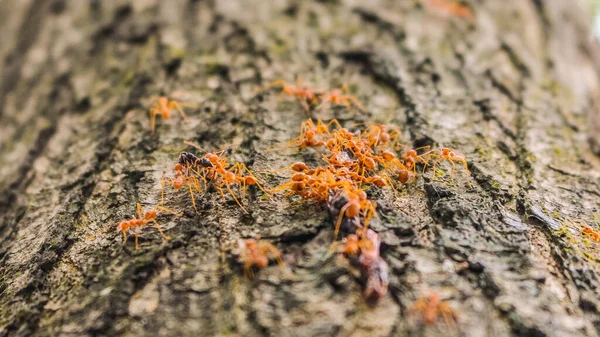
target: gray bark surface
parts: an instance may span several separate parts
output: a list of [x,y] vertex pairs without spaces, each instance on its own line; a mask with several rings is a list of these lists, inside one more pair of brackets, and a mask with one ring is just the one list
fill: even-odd
[[[0,158],[0,336],[598,336],[600,332],[600,244],[582,234],[582,222],[597,229],[600,224],[600,160],[591,153],[587,134],[595,120],[589,116],[600,96],[596,49],[582,17],[571,1],[549,0],[472,1],[473,23],[411,1],[274,1],[252,0],[183,1],[37,1],[5,0],[0,3]],[[391,268],[389,293],[376,307],[365,304],[357,275],[328,253],[334,231],[325,206],[278,197],[266,201],[253,191],[244,201],[248,214],[213,190],[198,198],[199,216],[194,212],[187,193],[168,190],[166,206],[184,211],[183,217],[159,216],[159,221],[172,240],[163,242],[156,229],[144,228],[140,233],[140,251],[113,230],[86,241],[105,226],[134,216],[137,201],[148,209],[161,202],[160,180],[190,139],[210,151],[233,145],[227,157],[262,173],[299,160],[315,163],[314,151],[268,151],[297,136],[305,114],[299,104],[256,89],[277,78],[292,82],[297,74],[315,88],[332,88],[347,83],[369,112],[333,108],[315,112],[314,118],[339,120],[347,126],[370,122],[399,125],[407,146],[449,146],[466,155],[472,175],[470,185],[459,166],[453,182],[426,174],[401,188],[396,200],[381,192],[377,199],[382,211],[374,227],[384,239],[382,255]],[[227,250],[236,240],[257,235],[277,245],[295,278],[286,278],[274,264],[248,280]],[[443,322],[426,327],[406,310],[429,289],[439,292],[460,315],[455,327],[446,327]],[[195,107],[186,109],[191,122],[159,119],[156,134],[149,133],[148,110],[153,95],[178,96]],[[265,175],[269,187],[282,181]]]

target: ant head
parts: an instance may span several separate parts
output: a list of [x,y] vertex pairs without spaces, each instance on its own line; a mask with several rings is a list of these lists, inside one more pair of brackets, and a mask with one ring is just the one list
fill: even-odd
[[118,232],[124,231],[128,226],[129,225],[129,221],[122,221],[117,225],[116,230]]
[[154,209],[147,211],[144,215],[144,219],[147,220],[153,219],[156,218],[157,214],[157,211]]
[[337,143],[334,138],[330,139],[325,143],[325,145],[327,148],[327,149],[331,150],[337,147]]
[[185,167],[181,164],[179,163],[175,165],[174,170],[179,172],[183,170],[184,168]]
[[212,153],[206,153],[204,157],[209,160],[212,164],[216,164],[218,162],[219,158],[216,154]]
[[314,129],[310,129],[305,132],[305,137],[309,139],[310,139],[314,138],[316,134],[316,130]]
[[365,191],[364,190],[360,190],[358,193],[358,196],[361,201],[367,199],[367,195]]
[[252,249],[256,247],[257,245],[257,241],[254,239],[248,239],[243,242],[243,243],[247,249]]
[[406,157],[415,158],[417,156],[417,152],[413,149],[410,150],[405,153]]

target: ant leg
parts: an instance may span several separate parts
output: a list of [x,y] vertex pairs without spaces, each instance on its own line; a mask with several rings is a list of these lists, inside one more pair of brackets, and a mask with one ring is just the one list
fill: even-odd
[[135,243],[136,251],[139,250],[138,237],[138,227],[136,227],[134,232],[135,236]]
[[456,160],[462,162],[465,168],[467,175],[470,175],[470,172],[468,168],[467,161],[465,159],[461,158]]
[[123,237],[123,245],[126,245],[127,239],[127,235],[126,230],[124,230],[122,231]]
[[358,109],[364,112],[366,112],[366,110],[364,106],[358,101],[358,99],[352,96],[351,96],[347,98],[351,103],[355,105]]
[[255,179],[256,183],[257,186],[266,194],[270,197],[271,195],[270,193],[266,191],[260,183],[258,179],[245,165],[246,164],[238,163],[238,165],[240,168],[240,174],[244,173],[243,172],[242,170],[245,170],[251,177]]
[[282,270],[283,271],[285,267],[285,263],[281,257],[281,255],[275,246],[274,246],[270,243],[264,243],[264,246],[265,252],[269,252],[276,260],[278,264]]
[[143,209],[141,206],[141,205],[138,201],[137,206],[137,214],[139,219],[142,219]]
[[449,159],[450,164],[451,162],[452,168],[450,178],[452,182],[454,174],[456,167],[456,166],[453,160],[451,159]]
[[98,231],[97,230],[96,234],[93,234],[87,237],[86,240],[87,241],[93,240],[98,234],[97,233],[100,232],[104,233],[104,232],[108,231],[111,227],[117,225],[116,222],[115,224],[111,224],[104,227],[101,231]]
[[155,130],[156,119],[156,115],[158,114],[157,110],[154,108],[153,107],[150,111],[150,119],[151,129],[151,133],[154,134]]
[[304,98],[299,98],[300,103],[304,110],[308,117],[309,115],[310,117],[310,107]]
[[327,98],[324,98],[322,103],[315,108],[315,110],[320,110],[327,102],[328,104],[328,102]]
[[190,194],[194,209],[195,209],[196,214],[200,214],[199,213],[196,206],[193,192],[192,187],[188,185]]
[[175,101],[171,101],[168,105],[168,107],[170,110],[175,109],[178,111],[186,123],[188,121],[187,117],[179,103]]
[[328,128],[332,125],[338,126],[337,127],[338,129],[342,129],[342,127],[338,120],[337,119],[333,119],[327,124],[326,125],[327,129]]
[[165,192],[164,194],[165,184],[165,179],[161,179],[161,205],[164,205],[164,196]]
[[453,313],[450,308],[445,305],[441,309],[440,307],[440,311],[443,317],[445,322],[448,327],[454,327],[455,318]]
[[182,213],[178,213],[175,211],[165,207],[161,206],[156,206],[156,209],[170,213],[177,216],[181,216],[184,214]]
[[277,80],[268,84],[263,90],[270,89],[268,88],[275,87],[283,87],[287,86],[287,83],[283,80]]
[[158,223],[155,219],[151,220],[153,221],[154,225],[157,229],[161,235],[165,240],[170,240],[171,238],[165,234],[161,228]]
[[241,208],[246,214],[250,214],[248,212],[241,204],[235,196],[229,185],[229,183],[225,182],[226,187],[230,193],[232,197]]
[[346,209],[351,205],[348,203],[345,205],[344,205],[340,211],[336,224],[334,231],[334,243],[337,239],[337,236],[339,232],[344,215],[346,211]]

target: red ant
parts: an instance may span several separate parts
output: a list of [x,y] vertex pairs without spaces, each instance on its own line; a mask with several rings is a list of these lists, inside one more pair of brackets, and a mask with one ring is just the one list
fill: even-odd
[[[248,185],[256,185],[268,195],[269,193],[263,189],[258,180],[244,164],[238,163],[233,165],[227,169],[227,162],[225,158],[221,158],[217,153],[224,151],[224,149],[215,153],[208,153],[203,156],[212,166],[208,167],[203,164],[201,169],[205,172],[205,177],[216,182],[215,186],[224,199],[225,195],[222,189],[225,186],[234,200],[246,214],[247,212],[233,192],[230,186],[232,184],[240,184],[245,194]],[[184,140],[184,144],[193,146],[197,148],[202,149],[201,147],[193,143]],[[243,173],[245,171],[250,174],[246,176],[237,175]]]
[[[169,240],[170,238],[164,234],[155,218],[162,212],[167,212],[180,217],[182,214],[161,206],[157,206],[145,213],[139,202],[137,205],[137,219],[135,216],[130,220],[126,220],[122,221],[118,224],[114,224],[107,226],[105,230],[115,225],[117,226],[117,232],[122,232],[123,238],[123,244],[126,244],[127,240],[127,232],[129,228],[135,228],[134,235],[135,233],[135,242],[136,250],[139,250],[138,237],[138,228],[147,225],[152,222],[164,239]],[[87,238],[91,239],[96,236],[93,235]]]
[[151,130],[153,134],[155,130],[155,126],[156,116],[158,115],[165,119],[170,119],[172,110],[176,109],[187,123],[187,118],[179,102],[173,100],[169,100],[168,97],[163,96],[158,98],[158,102],[150,109],[150,116]]
[[[176,177],[166,178],[161,178],[162,195],[161,199],[164,206],[164,190],[165,184],[169,184],[176,190],[178,190],[185,186],[189,187],[189,191],[193,206],[198,215],[198,211],[195,203],[194,192],[194,188],[199,193],[201,193],[202,189],[199,181],[194,174],[190,174],[190,171],[193,171],[189,165],[186,169],[181,163],[177,163],[174,168],[175,174],[176,172]],[[204,181],[205,184],[207,182],[201,177]]]
[[435,175],[435,168],[437,163],[447,160],[452,164],[451,178],[453,177],[456,166],[454,162],[459,162],[463,164],[465,168],[467,176],[471,174],[468,168],[467,162],[464,156],[457,153],[448,148],[440,148],[430,155],[437,158],[433,165],[433,170]]
[[600,242],[600,234],[594,231],[591,227],[587,226],[586,226],[582,229],[582,233],[583,233],[589,236],[593,241]]
[[254,275],[252,268],[255,266],[260,269],[265,268],[269,263],[269,258],[274,257],[283,271],[285,266],[280,254],[276,247],[270,243],[266,242],[262,242],[257,239],[248,239],[246,240],[240,240],[236,251],[235,252],[239,257],[240,262],[244,263],[244,273],[245,277],[251,279]]
[[400,132],[396,130],[393,130],[390,132],[387,131],[387,126],[383,125],[374,124],[366,128],[362,133],[361,137],[366,139],[369,146],[374,147],[381,145],[386,145],[389,143],[395,144],[397,140],[400,136]]
[[358,263],[361,268],[361,272],[366,279],[364,294],[367,299],[372,301],[376,301],[383,297],[387,292],[389,280],[388,268],[387,263],[380,257],[380,246],[381,242],[377,233],[370,229],[358,228],[355,234],[351,234],[342,240],[344,244],[342,251],[346,257],[353,257],[358,255]]
[[284,94],[295,97],[299,100],[305,111],[310,111],[310,105],[308,104],[313,104],[316,100],[317,96],[322,95],[322,90],[315,90],[311,89],[307,86],[303,86],[301,80],[300,76],[296,76],[296,85],[295,87],[289,84],[283,80],[278,80],[270,83],[266,88],[275,87],[281,87],[282,89],[281,94]]
[[328,103],[336,105],[344,105],[348,110],[353,105],[357,107],[362,111],[367,111],[358,100],[357,98],[351,95],[347,95],[348,87],[345,83],[341,89],[334,89],[330,92],[326,93],[320,98],[323,102],[316,108],[319,109],[323,106]]
[[449,306],[446,302],[441,300],[438,294],[431,292],[426,298],[422,298],[414,302],[414,303],[408,310],[409,314],[420,313],[423,317],[424,325],[431,325],[435,323],[440,313],[448,326],[454,326],[455,323],[458,317],[457,312]]
[[345,205],[340,210],[334,231],[334,242],[336,239],[344,216],[351,218],[358,216],[363,212],[364,220],[364,224],[365,228],[368,228],[368,224],[372,216],[377,214],[376,211],[376,207],[375,203],[367,199],[366,191],[360,190],[357,191],[349,189],[345,189],[344,191],[338,193],[345,193],[347,201]]
[[473,20],[473,16],[471,11],[469,7],[460,4],[460,1],[454,0],[427,0],[430,6],[435,7],[433,8],[438,8],[452,15],[470,20]]

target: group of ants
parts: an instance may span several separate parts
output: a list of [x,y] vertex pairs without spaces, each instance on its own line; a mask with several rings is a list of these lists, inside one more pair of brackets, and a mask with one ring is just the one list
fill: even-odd
[[[349,266],[359,269],[363,285],[365,298],[370,305],[376,303],[386,294],[389,281],[387,264],[380,255],[381,241],[377,232],[369,228],[370,221],[377,216],[377,202],[368,199],[367,189],[385,189],[394,195],[398,193],[399,186],[417,180],[417,172],[429,168],[435,173],[437,165],[445,161],[450,163],[452,168],[451,179],[457,164],[464,166],[467,176],[469,172],[466,158],[449,148],[432,149],[428,147],[400,150],[407,147],[399,143],[400,133],[396,127],[377,124],[370,124],[361,131],[353,131],[343,127],[335,118],[327,123],[309,118],[301,124],[299,135],[283,147],[300,149],[313,148],[313,153],[320,155],[323,165],[311,168],[303,162],[296,162],[282,168],[265,173],[271,175],[284,174],[287,181],[274,188],[267,188],[254,173],[242,163],[228,163],[224,150],[208,152],[201,156],[185,151],[180,153],[177,163],[161,177],[161,203],[147,212],[137,203],[137,216],[108,226],[105,230],[114,226],[123,236],[123,244],[127,242],[128,230],[133,230],[135,237],[135,248],[139,250],[138,231],[144,226],[153,225],[164,239],[170,239],[163,231],[156,219],[159,214],[168,213],[178,216],[183,215],[164,206],[166,186],[177,191],[186,189],[197,214],[196,196],[212,189],[217,190],[224,199],[228,193],[242,210],[247,213],[243,201],[249,188],[254,187],[261,190],[267,198],[282,193],[284,197],[305,199],[326,205],[334,223],[334,235],[330,253],[337,253],[349,262]],[[347,86],[329,91],[312,89],[304,85],[298,77],[294,86],[283,81],[276,81],[261,90],[280,88],[283,95],[295,98],[307,112],[329,105],[366,110],[357,98],[348,94]],[[246,278],[252,278],[256,270],[267,267],[271,259],[276,260],[281,268],[285,270],[282,256],[274,245],[259,238],[252,238],[238,241],[232,253],[243,266]],[[409,308],[411,312],[421,312],[424,324],[433,324],[441,314],[448,325],[456,321],[456,312],[433,291],[427,296],[418,300]],[[150,110],[151,133],[155,133],[156,117],[171,118],[173,111],[178,111],[184,120],[188,119],[180,102],[159,96],[156,103]],[[186,141],[187,145],[203,150],[199,145]],[[347,234],[340,242],[336,240],[340,233]]]

